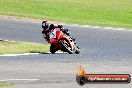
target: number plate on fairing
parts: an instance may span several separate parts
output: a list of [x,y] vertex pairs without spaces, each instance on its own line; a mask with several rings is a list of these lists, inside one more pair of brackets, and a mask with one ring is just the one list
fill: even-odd
[[51,31],[50,38],[56,38],[56,31],[53,31],[52,33]]

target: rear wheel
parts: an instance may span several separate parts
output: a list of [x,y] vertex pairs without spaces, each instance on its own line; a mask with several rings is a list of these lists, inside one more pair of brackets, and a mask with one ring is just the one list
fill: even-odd
[[50,47],[50,51],[53,55],[56,51],[55,47],[56,49],[55,45],[51,44]]

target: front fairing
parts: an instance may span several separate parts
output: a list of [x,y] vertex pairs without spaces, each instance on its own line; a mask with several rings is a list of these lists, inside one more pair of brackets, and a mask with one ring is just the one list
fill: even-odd
[[74,50],[75,46],[76,45],[74,41],[72,41],[72,39],[68,36],[64,36],[59,40],[63,39],[66,40],[69,44],[72,50]]
[[55,45],[55,46],[59,47],[59,46],[58,42],[61,37],[62,39],[63,33],[62,31],[57,31],[55,30],[51,32],[50,35],[50,43]]

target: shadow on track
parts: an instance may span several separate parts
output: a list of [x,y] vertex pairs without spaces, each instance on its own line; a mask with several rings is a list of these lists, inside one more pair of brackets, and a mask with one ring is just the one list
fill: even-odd
[[[39,54],[51,54],[53,53],[47,52],[39,52]],[[67,54],[69,53],[61,52],[57,52],[54,54]]]

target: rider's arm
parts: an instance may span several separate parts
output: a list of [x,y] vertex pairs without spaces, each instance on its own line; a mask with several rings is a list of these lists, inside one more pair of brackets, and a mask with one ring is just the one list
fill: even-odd
[[64,33],[69,36],[70,36],[69,31],[68,29],[64,29],[62,25],[58,25],[58,29],[59,27],[62,32],[63,30],[63,34]]
[[68,29],[64,29],[62,25],[52,24],[51,24],[49,28],[51,30],[56,28],[60,28],[61,32],[62,31],[69,36],[69,30]]
[[64,27],[61,25],[55,24],[51,24],[50,27],[51,29],[60,28],[60,29]]
[[61,25],[54,24],[54,28],[60,28],[60,29],[64,27]]

